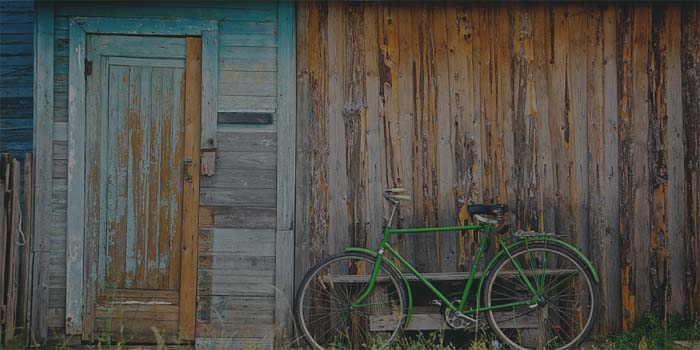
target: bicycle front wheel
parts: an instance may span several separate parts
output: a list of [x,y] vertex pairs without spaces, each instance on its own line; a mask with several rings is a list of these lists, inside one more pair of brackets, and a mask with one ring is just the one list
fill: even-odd
[[[502,255],[490,271],[486,281],[484,292],[484,303],[486,307],[509,306],[487,311],[485,315],[493,331],[513,349],[554,349],[561,350],[574,348],[586,337],[593,327],[597,312],[599,300],[597,287],[588,267],[579,256],[566,247],[550,242],[534,242],[520,245],[510,251],[510,257],[506,254]],[[518,266],[522,270],[523,276],[518,270]],[[531,288],[538,292],[533,293]]]
[[295,304],[295,315],[299,328],[310,345],[317,349],[381,349],[395,340],[399,334],[406,318],[407,299],[402,280],[388,263],[382,264],[374,287],[368,296],[358,305],[353,304],[368,287],[371,273],[376,261],[372,255],[352,252],[338,254],[325,259],[307,272],[299,288]]

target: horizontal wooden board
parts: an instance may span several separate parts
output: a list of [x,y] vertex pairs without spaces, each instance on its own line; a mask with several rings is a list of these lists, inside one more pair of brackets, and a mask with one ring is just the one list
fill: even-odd
[[236,33],[234,34],[224,34],[220,35],[220,40],[223,46],[250,47],[277,47],[277,35],[272,33],[268,34],[266,33],[262,34],[254,33]]
[[277,23],[270,21],[234,21],[225,19],[219,22],[219,30],[221,34],[277,34]]
[[276,72],[277,68],[276,59],[272,57],[248,58],[219,58],[219,70],[236,71],[265,72]]
[[198,257],[198,267],[201,269],[226,269],[249,270],[261,270],[274,271],[275,261],[274,257],[244,256],[230,256],[211,255],[205,256],[203,255]]
[[[170,6],[166,7],[156,6],[139,6],[137,11],[134,10],[133,6],[104,4],[98,4],[91,6],[85,6],[73,4],[66,4],[61,6],[56,6],[56,15],[62,17],[67,16],[104,17],[149,18],[162,18],[166,12],[170,18],[177,17],[185,19],[221,19],[253,21],[272,21],[276,16],[276,11],[271,8],[228,8],[223,6],[218,8],[208,7],[180,6]],[[57,22],[57,28],[61,28]]]
[[273,281],[268,283],[260,282],[247,283],[244,281],[231,280],[227,283],[211,283],[205,280],[198,280],[198,286],[197,293],[204,295],[223,295],[246,296],[274,296],[275,290]]
[[276,108],[276,97],[264,96],[219,96],[218,101],[218,112],[273,112]]
[[199,249],[200,253],[221,253],[237,255],[270,256],[274,256],[275,231],[271,229],[237,229],[214,228],[210,229],[201,229],[199,235]]
[[268,152],[236,152],[220,151],[216,153],[217,164],[221,167],[243,170],[271,170],[276,168],[276,153]]
[[215,227],[220,228],[275,228],[276,220],[276,208],[270,208],[234,207],[213,207],[201,206],[199,213],[199,220],[201,228]]
[[217,142],[220,152],[277,152],[277,138],[275,133],[254,133],[232,132],[219,132],[217,135]]
[[233,188],[202,187],[200,190],[200,205],[205,206],[251,207],[266,207],[273,208],[276,204],[276,189],[265,189]]
[[203,177],[200,182],[203,187],[245,188],[258,189],[271,189],[275,188],[276,182],[276,174],[275,170],[243,170],[227,168],[218,168],[216,175],[208,177]]

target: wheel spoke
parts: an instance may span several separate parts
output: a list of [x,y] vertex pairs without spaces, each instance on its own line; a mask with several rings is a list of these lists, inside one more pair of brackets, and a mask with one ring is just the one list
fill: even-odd
[[[369,287],[369,275],[363,274],[361,278],[356,278],[356,272],[363,264],[366,272],[374,268],[374,259],[361,254],[343,253],[325,260],[308,272],[301,286],[297,302],[296,315],[305,338],[314,348],[340,348],[359,349],[371,342],[374,348],[380,349],[395,339],[404,323],[406,302],[401,280],[394,275],[385,264],[381,266],[380,277],[366,298],[359,305],[352,306],[358,298]],[[377,327],[381,326],[382,332],[372,331],[376,317]],[[396,316],[396,321],[391,320]]]
[[[594,297],[593,284],[589,276],[575,258],[561,248],[553,248],[551,244],[535,243],[512,250],[509,257],[504,257],[491,271],[485,287],[485,306],[489,307],[513,302],[530,300],[533,296],[520,273],[514,275],[516,264],[522,267],[526,277],[542,298],[536,307],[526,305],[519,307],[514,307],[508,312],[495,310],[487,311],[487,319],[496,333],[512,348],[543,349],[568,349],[574,346],[592,326],[592,317],[597,301]],[[535,322],[536,328],[516,328],[526,326],[526,322]]]

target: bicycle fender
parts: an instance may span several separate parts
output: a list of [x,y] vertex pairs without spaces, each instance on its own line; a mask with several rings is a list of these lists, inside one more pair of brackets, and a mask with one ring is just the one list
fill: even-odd
[[[407,291],[408,303],[407,318],[405,322],[406,326],[410,322],[412,314],[413,300],[412,291],[407,279],[402,271],[395,265],[393,261],[385,257],[383,261],[387,262],[394,271],[400,276]],[[377,257],[377,252],[366,248],[356,247],[349,247],[345,249],[345,252],[357,252],[367,254],[373,257]]]

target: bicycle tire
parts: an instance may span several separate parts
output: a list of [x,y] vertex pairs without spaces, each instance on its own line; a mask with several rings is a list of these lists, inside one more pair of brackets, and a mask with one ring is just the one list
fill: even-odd
[[[598,287],[588,266],[577,254],[567,247],[551,242],[535,242],[518,245],[507,254],[503,254],[488,273],[482,296],[484,307],[494,306],[494,296],[498,296],[502,299],[509,297],[515,299],[518,290],[527,290],[522,278],[506,267],[511,261],[510,255],[515,259],[521,258],[525,261],[521,265],[529,264],[533,277],[539,269],[541,276],[530,279],[530,283],[542,283],[543,288],[553,288],[544,292],[542,300],[535,305],[525,305],[515,317],[510,319],[502,317],[509,311],[485,310],[487,322],[497,336],[512,348],[521,350],[538,349],[550,349],[563,350],[575,348],[586,338],[593,328],[597,317],[600,300]],[[565,259],[567,269],[563,267],[550,268],[536,265],[543,260],[532,252],[547,252]],[[506,326],[512,327],[533,326],[520,324],[516,326],[518,322],[525,323],[527,319],[516,320],[516,318],[527,316],[526,312],[537,314],[537,327],[530,331],[510,330],[506,331]],[[582,290],[570,299],[570,295],[558,290],[562,288],[562,284],[583,283]],[[562,343],[549,338],[549,333],[555,338],[562,338],[568,332],[572,333],[576,334]],[[562,274],[568,277],[553,277],[546,283],[547,275],[555,276]],[[517,281],[518,277],[522,281],[518,286],[513,282],[508,282],[508,278]],[[565,312],[575,312],[577,319]],[[579,306],[587,301],[591,302],[589,306]],[[546,296],[551,292],[559,293],[551,297]],[[553,264],[564,265],[564,263],[555,260]],[[494,288],[498,281],[502,282],[498,288]],[[576,292],[578,288],[574,286],[570,288]],[[544,263],[539,265],[548,265],[545,257]],[[515,315],[515,307],[510,311]],[[531,269],[534,260],[535,270]],[[584,323],[583,315],[587,316]],[[580,321],[579,327],[575,321]],[[578,294],[583,295],[579,300]],[[572,305],[578,305],[575,309]]]
[[[314,331],[310,325],[319,320],[313,320],[309,313],[310,307],[321,308],[313,305],[311,299],[307,300],[307,296],[311,295],[310,286],[314,283],[323,285],[327,295],[332,296],[329,288],[339,288],[344,284],[350,286],[352,282],[333,282],[333,277],[327,274],[321,275],[331,264],[342,262],[340,269],[344,266],[351,268],[356,265],[353,260],[365,264],[363,276],[370,274],[376,258],[368,254],[356,252],[344,252],[326,258],[318,263],[306,273],[298,289],[295,300],[294,314],[297,325],[307,343],[315,349],[354,348],[369,348],[382,349],[396,340],[403,328],[407,313],[407,294],[402,280],[397,272],[386,262],[382,263],[380,274],[371,295],[365,300],[381,300],[377,293],[387,289],[393,301],[390,306],[392,310],[384,309],[380,310],[374,305],[367,308],[363,306],[367,317],[367,321],[358,321],[358,317],[362,317],[365,312],[359,311],[360,308],[345,310],[350,302],[335,295],[333,301],[313,298],[317,304],[328,303],[329,314],[337,311],[337,316],[328,316],[330,322],[329,326],[333,328],[338,319],[342,322],[362,323],[364,329],[368,326],[367,322],[378,319],[372,316],[382,317],[391,329],[389,337],[385,339],[378,335],[383,331],[376,331],[377,336],[372,335],[372,339],[366,339],[371,331],[364,334],[355,330],[359,326],[353,326],[351,330],[347,327],[344,334],[327,335]],[[359,294],[364,288],[351,287],[357,292],[353,295],[349,292],[346,299],[351,299]],[[377,315],[369,315],[373,310],[382,312]],[[347,274],[343,271],[343,279],[348,279]],[[387,311],[392,313],[387,315]],[[347,315],[342,314],[347,311]]]

